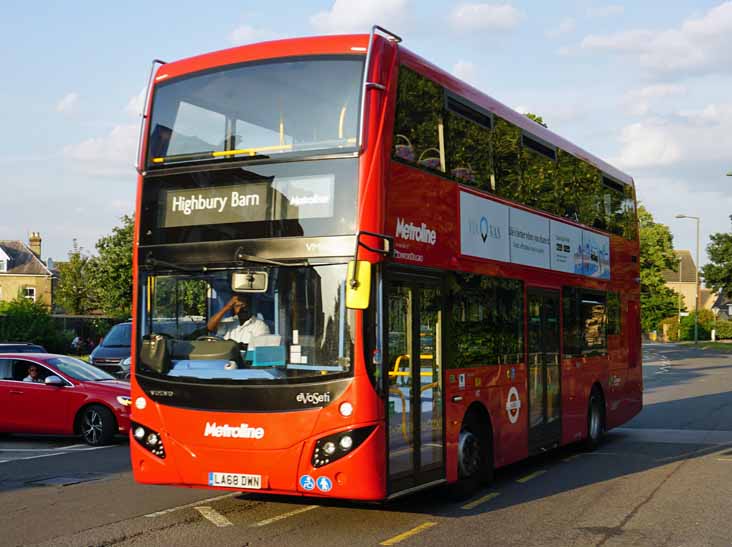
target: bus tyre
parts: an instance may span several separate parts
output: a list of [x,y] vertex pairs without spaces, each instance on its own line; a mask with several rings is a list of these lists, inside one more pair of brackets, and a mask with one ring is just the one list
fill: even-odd
[[587,437],[585,441],[585,447],[589,450],[595,450],[601,443],[605,428],[604,404],[602,396],[598,389],[593,389],[591,393],[588,405],[588,422]]
[[478,422],[476,415],[469,415],[465,420],[459,436],[458,447],[458,480],[452,487],[450,493],[454,499],[464,499],[477,491],[480,486],[490,483],[493,478],[493,455],[491,438],[489,429]]
[[91,446],[98,446],[108,444],[114,436],[116,429],[116,422],[113,413],[106,407],[99,405],[90,405],[82,410],[79,420],[79,431],[84,441]]

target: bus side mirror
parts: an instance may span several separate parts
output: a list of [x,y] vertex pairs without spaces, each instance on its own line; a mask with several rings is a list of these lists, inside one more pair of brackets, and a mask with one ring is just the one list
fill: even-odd
[[346,307],[350,309],[367,309],[370,301],[371,273],[371,263],[367,261],[351,261],[348,265],[348,270],[346,284]]

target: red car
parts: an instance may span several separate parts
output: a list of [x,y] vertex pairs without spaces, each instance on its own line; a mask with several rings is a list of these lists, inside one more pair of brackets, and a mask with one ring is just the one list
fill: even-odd
[[81,435],[89,445],[102,445],[110,442],[116,434],[127,434],[130,426],[130,385],[93,366],[72,357],[45,353],[0,353],[0,433],[38,433],[68,435]]

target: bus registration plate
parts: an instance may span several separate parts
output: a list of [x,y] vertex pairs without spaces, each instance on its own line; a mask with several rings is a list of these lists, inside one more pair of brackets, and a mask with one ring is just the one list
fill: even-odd
[[261,489],[261,475],[227,473],[219,472],[209,472],[209,476],[208,485],[213,486],[235,488]]

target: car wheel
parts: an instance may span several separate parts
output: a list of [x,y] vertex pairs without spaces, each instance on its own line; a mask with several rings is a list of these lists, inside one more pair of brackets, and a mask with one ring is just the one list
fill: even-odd
[[115,433],[116,427],[116,422],[113,413],[108,409],[100,405],[91,405],[83,410],[80,421],[80,432],[85,442],[90,445],[97,446],[108,444],[112,439]]

